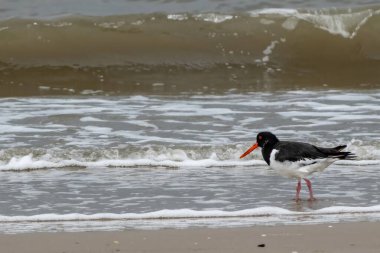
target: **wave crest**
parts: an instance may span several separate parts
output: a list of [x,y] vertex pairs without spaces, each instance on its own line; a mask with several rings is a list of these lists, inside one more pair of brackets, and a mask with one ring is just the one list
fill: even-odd
[[[208,146],[169,147],[163,146],[129,146],[122,148],[88,149],[72,149],[68,148],[62,149],[37,149],[21,148],[2,150],[0,153],[0,170],[28,170],[52,168],[77,167],[83,167],[87,168],[96,167],[168,167],[172,168],[189,167],[226,167],[249,166],[265,166],[266,164],[261,157],[261,153],[257,152],[246,159],[239,159],[240,155],[244,152],[246,147],[240,143],[235,145]],[[360,141],[356,140],[352,140],[348,146],[348,150],[357,155],[357,160],[344,161],[344,160],[336,162],[337,165],[373,165],[380,164],[380,155],[377,146],[365,145]]]
[[[380,7],[376,6],[369,8],[334,10],[303,10],[269,9],[247,13],[243,12],[230,14],[214,13],[193,14],[189,13],[125,15],[101,17],[73,16],[50,20],[12,19],[0,21],[0,68],[6,74],[0,81],[3,88],[0,92],[3,96],[29,92],[33,95],[42,93],[55,94],[85,94],[88,90],[127,93],[149,89],[162,90],[175,85],[176,89],[188,91],[189,79],[193,89],[203,90],[205,83],[215,83],[219,89],[227,82],[242,84],[241,88],[272,83],[276,87],[281,86],[298,88],[295,84],[321,85],[325,83],[331,85],[355,87],[359,84],[368,87],[379,87],[378,79],[380,34],[378,33],[380,21]],[[25,90],[24,85],[32,88]],[[197,80],[209,80],[204,83]]]
[[41,222],[64,221],[88,221],[111,220],[135,220],[158,219],[178,219],[191,218],[200,219],[219,218],[250,217],[273,216],[304,216],[333,215],[351,214],[380,213],[380,205],[374,205],[376,206],[364,207],[335,206],[319,209],[320,210],[302,212],[292,211],[277,207],[261,207],[250,209],[235,211],[212,210],[202,211],[189,209],[167,210],[163,210],[145,213],[131,213],[119,214],[109,213],[87,214],[71,213],[73,214],[43,214],[27,216],[0,216],[0,222]]

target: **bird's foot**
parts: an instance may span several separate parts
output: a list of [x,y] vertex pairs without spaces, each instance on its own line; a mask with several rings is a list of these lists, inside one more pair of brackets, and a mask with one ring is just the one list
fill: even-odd
[[298,203],[301,202],[301,198],[297,197],[299,198],[294,198],[293,200]]
[[316,198],[312,197],[307,200],[310,202],[312,202],[318,200]]

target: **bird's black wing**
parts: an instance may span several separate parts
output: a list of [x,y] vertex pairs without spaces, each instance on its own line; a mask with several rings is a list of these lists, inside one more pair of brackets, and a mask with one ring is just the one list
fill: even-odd
[[298,161],[309,159],[313,159],[324,158],[328,157],[328,154],[325,153],[320,150],[316,147],[310,144],[298,142],[290,142],[282,141],[280,142],[274,146],[274,149],[278,150],[278,151],[275,156],[276,160],[281,162],[285,161],[289,161],[293,162]]
[[325,154],[329,157],[341,159],[352,160],[356,158],[355,154],[354,154],[350,152],[342,152],[340,151],[347,147],[346,145],[342,145],[332,148],[324,148],[315,146],[319,151]]

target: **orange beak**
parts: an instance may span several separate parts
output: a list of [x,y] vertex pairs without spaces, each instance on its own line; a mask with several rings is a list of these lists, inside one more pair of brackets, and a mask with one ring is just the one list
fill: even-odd
[[256,143],[248,149],[245,153],[240,156],[240,159],[244,157],[249,154],[258,147],[258,143]]

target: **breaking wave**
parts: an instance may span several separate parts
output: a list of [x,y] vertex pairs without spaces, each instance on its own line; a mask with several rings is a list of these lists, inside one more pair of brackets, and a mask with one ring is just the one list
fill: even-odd
[[73,213],[69,214],[42,214],[27,216],[0,216],[0,223],[9,222],[42,222],[65,221],[96,221],[119,220],[144,220],[167,219],[205,219],[228,218],[246,218],[279,216],[285,218],[288,216],[313,216],[355,214],[363,214],[380,213],[380,205],[374,205],[376,206],[362,207],[334,206],[311,211],[299,212],[276,207],[261,207],[250,209],[235,211],[214,210],[200,211],[188,209],[168,210],[163,210],[145,213],[130,213],[120,214],[108,213],[86,214]]
[[[50,150],[26,148],[5,149],[0,152],[0,171],[17,171],[41,169],[73,167],[81,167],[85,168],[98,167],[165,167],[172,168],[195,167],[226,167],[249,166],[265,166],[266,164],[262,159],[259,151],[247,159],[239,159],[239,156],[244,152],[246,147],[240,143],[236,145],[216,146],[198,146],[182,148],[170,148],[162,146],[144,146],[140,147],[134,146],[124,148],[94,149],[82,149],[78,148],[74,149],[48,149]],[[341,165],[355,165],[359,166],[380,164],[380,155],[377,147],[371,146],[365,146],[360,143],[354,142],[353,144],[349,144],[348,149],[358,155],[357,160],[346,160],[338,161],[334,164]]]
[[112,16],[70,16],[53,19],[24,19],[16,18],[0,21],[0,70],[2,74],[0,95],[25,95],[25,91],[31,94],[86,94],[88,90],[113,93],[172,89],[174,85],[181,90],[202,89],[206,84],[225,89],[225,81],[243,84],[241,88],[272,83],[277,87],[282,86],[294,88],[294,83],[309,85],[335,84],[350,87],[361,85],[378,88],[378,78],[380,42],[379,28],[380,12],[379,5],[366,8],[306,10],[292,9],[266,9],[228,14],[212,13],[135,14]]

